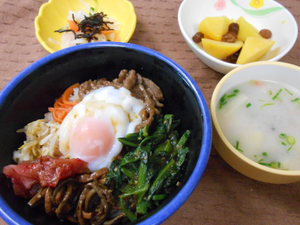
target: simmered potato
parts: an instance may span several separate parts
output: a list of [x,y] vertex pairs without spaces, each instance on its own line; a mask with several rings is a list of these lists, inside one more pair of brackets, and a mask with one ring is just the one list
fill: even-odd
[[248,37],[245,42],[243,47],[238,58],[237,63],[238,64],[244,64],[256,61],[261,59],[271,48],[274,44],[275,42],[272,40],[266,39],[259,37]]
[[222,60],[238,51],[241,47],[242,47],[243,43],[242,41],[236,41],[235,43],[231,43],[219,41],[211,40],[212,39],[203,38],[202,41],[202,45],[205,51],[217,58],[222,59]]
[[225,16],[221,16],[219,17],[208,17],[206,18],[200,23],[199,28],[199,32],[203,33],[205,37],[211,39],[219,41],[221,40],[223,35],[228,32],[228,27],[231,22],[231,20]]
[[193,41],[203,47],[206,52],[215,57],[230,63],[244,64],[259,60],[271,49],[275,42],[269,39],[272,37],[272,33],[269,29],[264,29],[259,32],[252,24],[246,21],[244,17],[240,17],[237,21],[230,19],[225,16],[218,16],[216,17],[206,17],[199,25],[199,31],[192,37]]
[[242,17],[240,17],[237,21],[238,25],[239,23],[239,28],[238,37],[237,35],[238,40],[244,41],[249,37],[260,37],[260,35],[258,31],[253,25],[248,22]]

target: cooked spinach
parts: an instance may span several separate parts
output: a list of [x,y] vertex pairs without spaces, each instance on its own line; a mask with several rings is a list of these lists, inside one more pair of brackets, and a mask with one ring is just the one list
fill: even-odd
[[177,129],[180,122],[171,114],[166,114],[155,122],[151,127],[146,126],[137,133],[130,134],[118,140],[125,146],[126,155],[125,153],[122,158],[113,161],[108,176],[108,183],[114,187],[115,194],[119,197],[119,203],[122,210],[131,221],[135,221],[141,216],[147,213],[155,207],[159,205],[161,201],[165,199],[174,187],[179,184],[180,176],[189,150],[187,143],[191,133],[188,129],[180,137]]

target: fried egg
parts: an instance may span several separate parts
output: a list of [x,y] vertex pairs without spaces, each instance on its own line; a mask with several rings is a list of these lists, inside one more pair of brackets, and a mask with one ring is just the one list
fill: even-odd
[[69,158],[79,158],[87,162],[90,170],[95,171],[105,167],[109,167],[115,157],[121,152],[122,145],[118,140],[119,137],[123,137],[135,131],[135,127],[142,122],[139,112],[145,107],[143,101],[131,96],[130,91],[125,88],[115,88],[111,86],[107,86],[93,91],[86,95],[81,102],[74,106],[73,108],[65,118],[62,123],[59,130],[59,148],[64,157]]

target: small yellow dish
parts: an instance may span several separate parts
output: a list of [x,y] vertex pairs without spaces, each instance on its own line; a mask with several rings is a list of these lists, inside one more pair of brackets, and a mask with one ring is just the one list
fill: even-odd
[[67,19],[68,17],[69,11],[84,11],[88,13],[91,7],[95,9],[96,12],[103,12],[108,15],[108,17],[114,18],[119,23],[120,27],[119,33],[121,42],[128,42],[133,34],[136,27],[137,19],[134,7],[130,1],[126,0],[50,0],[41,6],[38,15],[35,19],[35,30],[36,36],[38,40],[45,49],[51,53],[62,49],[61,44],[61,38],[62,34],[54,31],[63,27],[68,23]]

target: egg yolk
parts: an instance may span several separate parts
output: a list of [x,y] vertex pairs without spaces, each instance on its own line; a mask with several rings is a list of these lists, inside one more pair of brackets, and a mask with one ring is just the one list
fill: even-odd
[[82,156],[86,159],[92,160],[107,155],[112,147],[114,141],[115,135],[113,126],[110,121],[102,119],[90,117],[81,118],[75,125],[71,133],[69,141],[70,145],[71,153],[73,155]]

